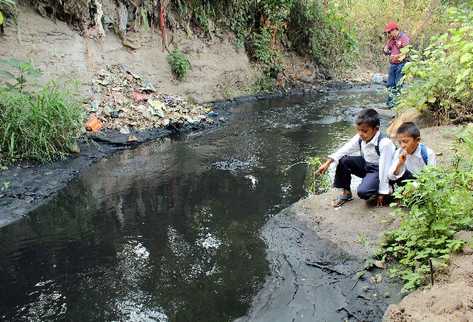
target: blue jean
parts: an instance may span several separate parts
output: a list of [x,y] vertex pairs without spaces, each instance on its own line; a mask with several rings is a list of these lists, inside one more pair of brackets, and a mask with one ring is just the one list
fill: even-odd
[[402,71],[405,64],[404,62],[399,64],[391,64],[389,69],[387,85],[388,91],[388,96],[386,104],[390,108],[394,107],[396,98],[399,94],[401,86],[400,81],[403,76],[403,72]]
[[379,169],[378,164],[374,164],[365,162],[364,158],[360,156],[344,156],[339,162],[336,169],[334,184],[334,188],[342,188],[350,191],[351,179],[352,174],[362,178],[362,182],[357,189],[357,193],[360,198],[366,200],[373,196],[378,195],[379,183]]

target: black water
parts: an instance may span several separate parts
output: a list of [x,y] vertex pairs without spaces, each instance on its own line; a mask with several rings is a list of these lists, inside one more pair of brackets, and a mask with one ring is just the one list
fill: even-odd
[[210,132],[187,136],[176,141],[165,140],[120,153],[99,162],[50,202],[19,222],[0,229],[0,321],[229,321],[244,315],[268,273],[264,243],[260,238],[260,232],[268,218],[305,195],[303,184],[306,171],[303,164],[284,171],[287,167],[310,156],[324,155],[354,133],[351,124],[355,114],[363,107],[381,102],[383,98],[374,92],[358,90],[314,96],[296,97],[247,103],[233,108],[228,124]]

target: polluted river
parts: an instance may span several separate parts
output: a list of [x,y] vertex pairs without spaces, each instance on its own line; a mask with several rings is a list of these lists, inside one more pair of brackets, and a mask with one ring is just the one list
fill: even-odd
[[[352,123],[356,114],[361,108],[381,105],[384,93],[366,88],[319,94],[253,101],[232,106],[226,124],[217,128],[170,139],[164,139],[142,145],[132,150],[121,151],[101,160],[85,171],[65,189],[21,220],[0,229],[0,321],[198,321],[213,322],[236,321],[328,321],[380,321],[389,303],[397,301],[395,296],[368,297],[365,292],[369,286],[366,282],[357,283],[356,275],[362,270],[364,259],[348,254],[292,219],[284,209],[306,196],[305,183],[307,166],[300,162],[311,156],[324,156],[354,134]],[[378,284],[380,294],[398,294],[398,285],[385,282]]]

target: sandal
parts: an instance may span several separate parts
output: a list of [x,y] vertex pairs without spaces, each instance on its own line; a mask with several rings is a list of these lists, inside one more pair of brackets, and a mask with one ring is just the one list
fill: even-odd
[[347,195],[343,194],[342,194],[338,196],[337,196],[333,203],[333,207],[336,208],[340,207],[347,202],[352,201],[353,199],[353,197],[351,193]]

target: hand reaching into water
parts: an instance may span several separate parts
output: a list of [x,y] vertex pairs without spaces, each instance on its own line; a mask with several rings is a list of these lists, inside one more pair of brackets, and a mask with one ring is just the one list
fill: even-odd
[[328,169],[330,165],[333,161],[332,159],[328,159],[327,161],[322,164],[316,172],[318,174],[324,174]]

